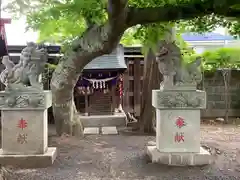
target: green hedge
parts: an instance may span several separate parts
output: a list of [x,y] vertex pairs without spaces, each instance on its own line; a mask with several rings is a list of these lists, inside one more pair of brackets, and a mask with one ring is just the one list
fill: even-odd
[[203,57],[204,63],[204,69],[208,70],[212,70],[228,68],[235,69],[240,67],[240,48],[219,48],[219,49],[208,51],[206,51],[199,56],[201,56]]
[[213,71],[217,69],[229,68],[234,69],[240,68],[240,48],[220,48],[213,50],[203,52],[205,53],[199,54],[194,54],[190,56],[184,56],[184,61],[186,62],[190,62],[196,59],[197,56],[201,56],[203,59],[203,66],[204,70],[211,71]]

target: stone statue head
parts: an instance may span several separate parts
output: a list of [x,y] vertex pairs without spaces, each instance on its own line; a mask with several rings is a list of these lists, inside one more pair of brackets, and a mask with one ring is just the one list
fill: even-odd
[[162,41],[160,44],[160,48],[156,56],[156,62],[157,60],[159,70],[161,74],[166,75],[175,75],[176,73],[177,68],[179,68],[181,64],[181,53],[180,48],[174,43],[176,42],[170,42]]
[[46,49],[38,49],[38,45],[36,43],[32,42],[27,42],[27,47],[24,48],[21,53],[21,58],[23,61],[27,61],[24,63],[27,63],[31,61],[36,61],[34,60],[42,59],[45,63],[45,60],[46,58],[41,57],[44,56],[48,53],[44,50]]
[[21,55],[22,56],[28,57],[29,56],[36,50],[37,46],[37,44],[33,42],[27,42],[27,46],[22,50]]
[[36,49],[37,48],[37,44],[33,42],[27,42],[27,47],[31,47]]

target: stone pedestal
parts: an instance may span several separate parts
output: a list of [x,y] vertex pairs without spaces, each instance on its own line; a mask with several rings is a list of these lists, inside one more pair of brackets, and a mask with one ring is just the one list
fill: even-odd
[[21,167],[33,168],[40,167],[45,167],[52,164],[56,157],[56,148],[48,148],[48,129],[47,108],[51,107],[52,101],[51,91],[35,92],[8,92],[2,91],[0,94],[0,98],[2,129],[2,148],[0,151],[0,164],[5,165],[11,165]]
[[198,165],[209,164],[212,160],[211,155],[206,151],[200,147],[200,110],[206,108],[206,94],[204,91],[182,88],[177,89],[167,90],[152,90],[152,104],[156,109],[156,122],[157,126],[156,131],[156,146],[148,146],[148,153],[152,159],[153,162],[157,162],[170,165]]

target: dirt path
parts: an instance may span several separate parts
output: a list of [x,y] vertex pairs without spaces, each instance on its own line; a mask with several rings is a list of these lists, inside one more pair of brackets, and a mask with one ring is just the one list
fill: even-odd
[[201,167],[170,167],[151,163],[145,153],[145,148],[148,141],[156,139],[152,136],[131,136],[124,134],[116,136],[89,136],[81,140],[73,138],[58,138],[52,134],[49,139],[51,146],[58,146],[60,153],[56,161],[53,166],[44,169],[22,170],[15,170],[15,176],[10,179],[13,180],[101,180],[153,180],[174,180],[197,179],[201,180],[206,179],[211,179],[215,180],[220,179],[228,180],[240,179],[240,128],[230,127],[221,128],[221,127],[202,126],[202,142],[214,151],[216,147],[216,163],[209,166]]

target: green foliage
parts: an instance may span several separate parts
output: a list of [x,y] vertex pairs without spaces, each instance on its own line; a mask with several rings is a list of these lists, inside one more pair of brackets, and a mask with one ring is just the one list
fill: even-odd
[[[164,40],[167,36],[171,36],[171,30],[174,25],[175,24],[169,24],[171,23],[165,24],[156,23],[146,26],[139,26],[131,28],[125,33],[122,39],[121,43],[126,46],[140,44],[142,45],[142,51],[144,55],[148,52],[149,48],[153,49],[153,51],[157,51],[157,45],[159,41],[160,40]],[[183,39],[180,34],[185,31],[184,30],[181,26],[181,28],[177,27],[173,27],[175,28],[175,41],[177,45],[181,48],[182,54],[186,57],[195,54],[194,50],[188,46],[188,45]]]
[[138,30],[137,25],[136,27],[130,28],[124,32],[124,34],[121,40],[121,45],[122,43],[125,47],[126,46],[141,45],[142,44],[141,40],[135,37],[135,33],[136,34]]
[[171,33],[171,29],[173,26],[173,24],[171,23],[167,23],[163,24],[159,23],[154,23],[149,25],[139,26],[134,36],[134,38],[138,39],[140,40],[143,47],[142,50],[144,54],[147,53],[150,47],[155,53],[157,51],[157,47],[159,40],[164,40],[166,36],[170,35]]
[[179,32],[177,32],[176,35],[176,43],[179,47],[181,50],[185,60],[187,60],[195,54],[195,50],[194,52],[193,48],[189,47],[189,46],[186,41],[185,42],[181,35],[181,31]]
[[[64,43],[70,42],[84,32],[89,24],[103,24],[107,19],[106,9],[107,7],[107,0],[8,0],[7,10],[15,16],[26,15],[27,17],[28,28],[39,31],[39,41],[46,41],[52,43]],[[225,19],[225,18],[213,15],[207,16],[186,21],[180,21],[176,22],[178,27],[183,27],[186,31],[202,32],[211,31],[219,26],[223,26],[229,28],[229,32],[237,37],[240,33],[240,27],[238,19],[234,20]],[[135,30],[128,31],[122,39],[123,44],[128,44],[142,42],[147,48],[156,45],[156,41],[162,38],[164,28],[169,25],[156,23],[154,23],[149,25],[136,27]],[[149,7],[158,7],[161,5],[165,5],[166,7],[171,4],[173,5],[182,3],[187,4],[197,0],[128,0],[128,6],[144,8]],[[226,1],[227,0],[216,1],[216,6]],[[239,9],[239,5],[232,6],[233,9]],[[170,25],[172,25],[171,21]]]
[[57,65],[48,63],[46,63],[45,66],[45,68],[51,70],[51,71],[56,69]]
[[68,42],[74,39],[82,34],[86,29],[88,24],[101,24],[105,22],[107,18],[105,9],[106,7],[106,0],[60,0],[31,0],[31,4],[29,0],[13,0],[7,5],[6,9],[13,15],[18,17],[21,15],[26,15],[27,19],[28,29],[32,29],[39,32],[39,41],[45,42],[56,43],[63,43]]
[[240,67],[240,56],[239,51],[240,53],[240,48],[222,48],[211,51],[205,51],[201,56],[203,57],[204,61],[204,69],[208,71],[212,71],[218,69],[222,69],[229,68],[233,69],[238,68]]
[[44,73],[43,71],[42,79],[43,83],[47,83],[51,78],[53,73],[57,66],[58,65],[47,63],[45,65]]

